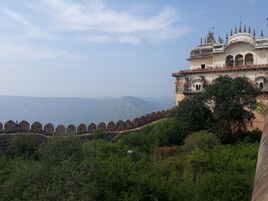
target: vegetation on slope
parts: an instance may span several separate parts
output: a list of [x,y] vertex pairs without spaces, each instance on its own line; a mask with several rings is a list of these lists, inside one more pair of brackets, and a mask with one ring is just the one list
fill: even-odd
[[[151,144],[145,139],[142,147],[134,138],[137,134],[128,135],[115,143],[99,140],[83,142],[74,137],[53,138],[41,145],[33,152],[29,152],[27,149],[13,150],[12,155],[1,156],[0,163],[0,189],[1,195],[0,200],[6,201],[17,200],[60,200],[78,200],[82,201],[95,200],[115,201],[120,200],[132,201],[145,200],[164,200],[169,201],[182,200],[212,200],[250,200],[254,176],[258,143],[241,142],[234,145],[221,145],[214,134],[203,131],[190,135],[182,146],[158,147],[163,138],[153,131],[155,127],[150,130],[150,135],[158,139]],[[126,153],[130,148],[134,152],[131,154]],[[20,138],[21,144],[25,143],[24,138]],[[147,128],[140,132],[148,132]],[[29,157],[29,153],[32,153],[33,157]]]
[[[250,113],[249,108],[244,106],[240,107],[239,99],[233,109],[240,108],[236,114],[236,118],[229,118],[227,124],[220,124],[220,117],[215,114],[216,110],[208,106],[207,100],[211,100],[211,96],[193,96],[184,100],[168,119],[162,121],[121,137],[115,142],[110,142],[99,139],[85,142],[74,136],[66,137],[55,137],[41,144],[36,140],[18,136],[13,138],[8,153],[0,157],[0,201],[10,201],[17,200],[34,201],[38,200],[45,201],[55,200],[60,201],[88,201],[92,200],[103,201],[182,201],[186,200],[197,201],[203,200],[210,201],[240,201],[250,200],[255,172],[255,168],[260,136],[260,131],[245,132],[239,129],[232,129],[222,132],[227,126],[241,123],[241,125],[250,120],[248,115],[239,115],[239,111],[245,114],[245,110]],[[222,102],[214,103],[214,108]],[[254,100],[255,90],[252,94]]]

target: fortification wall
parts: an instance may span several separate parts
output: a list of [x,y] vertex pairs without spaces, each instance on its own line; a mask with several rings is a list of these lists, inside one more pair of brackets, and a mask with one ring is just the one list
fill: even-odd
[[112,140],[118,133],[128,131],[134,130],[143,126],[162,119],[167,117],[169,113],[169,110],[162,110],[164,111],[155,112],[136,118],[132,120],[125,120],[127,121],[120,120],[116,122],[112,121],[108,122],[109,123],[102,122],[98,124],[92,123],[88,125],[82,123],[77,127],[73,124],[71,124],[66,127],[63,125],[59,125],[55,126],[50,123],[43,125],[39,122],[35,122],[31,124],[24,120],[18,123],[10,120],[5,123],[4,124],[0,123],[0,154],[6,152],[11,138],[18,135],[32,135],[36,137],[42,141],[46,140],[48,137],[59,136],[74,135],[78,137],[83,140],[89,140],[94,139],[95,135],[94,134],[98,131],[104,133],[104,138],[108,140]]
[[164,118],[168,117],[169,110],[162,110],[164,111],[155,112],[136,118],[132,120],[125,120],[127,121],[120,120],[116,122],[112,121],[108,122],[109,123],[102,122],[98,124],[92,123],[88,125],[82,123],[77,127],[73,124],[71,124],[66,127],[63,125],[59,125],[55,126],[50,123],[43,125],[37,121],[31,124],[24,120],[18,123],[10,120],[5,123],[4,124],[0,123],[0,133],[4,133],[8,134],[11,133],[30,133],[41,134],[50,136],[55,135],[78,134],[96,133],[96,131],[109,132],[121,131],[133,129]]

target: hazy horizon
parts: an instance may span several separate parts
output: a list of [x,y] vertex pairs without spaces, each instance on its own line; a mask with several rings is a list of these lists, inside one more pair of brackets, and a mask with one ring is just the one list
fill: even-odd
[[206,36],[213,26],[217,39],[219,34],[225,39],[225,35],[240,24],[241,19],[242,24],[256,29],[257,36],[263,29],[266,36],[268,31],[266,24],[268,2],[264,0],[239,0],[235,1],[227,0],[219,4],[212,0],[198,1],[169,1],[153,0],[145,1],[139,0],[135,1],[87,0],[36,0],[18,1],[2,0],[0,4],[0,44],[0,83],[1,87],[0,95],[40,97],[120,97],[124,96],[145,97],[167,97],[174,96],[174,78],[171,77],[171,73],[188,67],[187,59],[191,49],[198,45],[201,37]]
[[38,121],[44,124],[48,123],[69,125],[70,124],[78,125],[83,122],[88,124],[92,122],[98,123],[103,122],[132,119],[149,113],[172,108],[176,104],[172,97],[166,98],[144,98],[131,96],[115,98],[97,98],[51,97],[36,97],[14,96],[0,96],[0,122],[4,123],[10,120],[21,122],[19,121],[25,120],[32,123]]
[[83,96],[85,97],[79,96],[38,96],[32,95],[34,96],[20,95],[11,95],[1,94],[0,97],[14,97],[37,98],[69,98],[90,99],[101,99],[118,98],[130,97],[139,98],[153,98],[157,99],[168,98],[174,98],[175,101],[175,97],[171,96],[135,96],[131,95],[115,96],[87,96],[89,97]]

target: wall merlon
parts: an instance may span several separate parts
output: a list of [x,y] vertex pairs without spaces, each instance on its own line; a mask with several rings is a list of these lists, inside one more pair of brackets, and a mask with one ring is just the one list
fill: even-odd
[[164,110],[156,112],[151,113],[138,117],[137,117],[132,120],[129,119],[124,121],[122,120],[116,121],[118,122],[111,121],[106,124],[105,122],[101,122],[97,125],[94,123],[92,123],[87,126],[86,124],[82,123],[77,127],[73,124],[71,124],[66,127],[62,124],[55,126],[51,123],[48,123],[43,126],[39,121],[35,121],[35,122],[31,124],[24,120],[18,123],[11,120],[7,121],[4,125],[0,122],[0,133],[7,133],[5,134],[14,133],[27,133],[42,134],[48,136],[58,135],[73,134],[77,134],[82,135],[80,134],[94,133],[99,130],[105,133],[108,132],[108,133],[122,131],[129,130],[143,126],[150,123],[167,117],[169,110]]

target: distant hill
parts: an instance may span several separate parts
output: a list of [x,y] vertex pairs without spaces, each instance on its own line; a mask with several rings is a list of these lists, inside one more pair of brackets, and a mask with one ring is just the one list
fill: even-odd
[[10,119],[16,121],[26,120],[30,122],[39,121],[44,124],[50,122],[54,124],[62,124],[67,125],[71,123],[78,125],[83,122],[88,124],[92,122],[108,121],[113,120],[113,121],[129,119],[151,112],[170,108],[174,106],[174,102],[173,97],[157,98],[139,98],[130,96],[117,98],[47,98],[6,96],[5,96],[0,96],[0,121],[4,123]]

